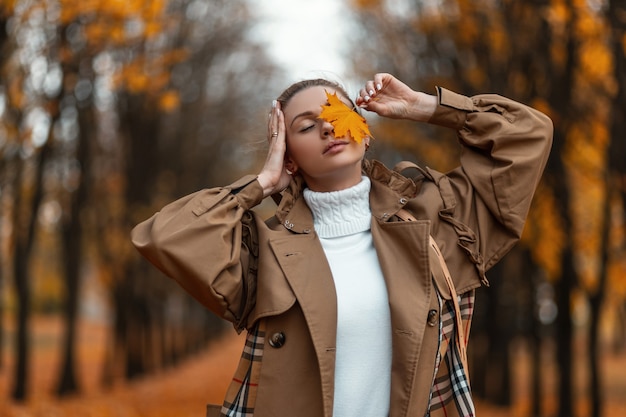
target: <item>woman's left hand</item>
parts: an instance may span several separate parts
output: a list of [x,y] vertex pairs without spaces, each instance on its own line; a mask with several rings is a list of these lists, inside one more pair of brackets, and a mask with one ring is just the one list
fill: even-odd
[[369,111],[374,112],[381,116],[398,119],[407,119],[419,121],[427,121],[434,112],[436,105],[436,97],[420,92],[415,91],[389,73],[377,73],[372,80],[367,81],[356,99],[356,105]]

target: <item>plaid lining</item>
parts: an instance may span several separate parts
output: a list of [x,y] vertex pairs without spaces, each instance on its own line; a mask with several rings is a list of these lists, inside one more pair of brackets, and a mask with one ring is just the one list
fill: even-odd
[[[441,410],[437,413],[446,416],[475,417],[475,411],[470,388],[469,377],[463,367],[459,350],[455,341],[456,336],[455,313],[452,301],[445,302],[439,297],[440,308],[441,312],[439,339],[439,348],[436,360],[434,375],[435,375],[431,392],[431,399],[427,416],[433,410]],[[475,294],[473,290],[459,296],[459,304],[465,335],[469,336],[470,325],[474,309]],[[452,409],[449,404],[453,398],[456,407]]]
[[252,417],[254,412],[254,406],[256,399],[258,384],[250,381],[259,381],[265,338],[264,320],[261,320],[247,335],[244,348],[236,371],[232,381],[228,388],[221,411],[221,416],[232,417]]

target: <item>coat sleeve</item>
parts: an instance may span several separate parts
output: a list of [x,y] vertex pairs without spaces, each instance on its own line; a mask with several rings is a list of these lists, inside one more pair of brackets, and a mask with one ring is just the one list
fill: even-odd
[[259,243],[255,241],[254,226],[250,209],[260,203],[263,197],[262,189],[255,176],[247,176],[229,186],[202,190],[172,202],[148,219],[134,227],[131,233],[132,243],[143,256],[169,277],[177,281],[184,289],[205,306],[219,316],[234,323],[237,329],[242,329],[244,317],[253,305],[253,282],[248,282],[249,270],[255,269],[255,255]]
[[484,280],[484,273],[508,252],[521,236],[532,199],[546,165],[552,143],[553,131],[552,121],[544,114],[532,108],[501,96],[491,94],[468,97],[438,88],[439,105],[429,122],[455,129],[462,147],[460,166],[447,174],[458,203],[454,217],[464,223],[477,233],[473,251],[479,254],[479,269]]

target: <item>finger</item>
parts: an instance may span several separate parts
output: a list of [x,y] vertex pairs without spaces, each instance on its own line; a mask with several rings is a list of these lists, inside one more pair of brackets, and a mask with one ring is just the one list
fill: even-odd
[[278,129],[278,118],[277,113],[278,107],[278,103],[275,99],[272,103],[272,108],[269,119],[268,123],[268,127],[267,136],[269,142],[276,138]]
[[366,103],[370,101],[371,97],[368,91],[367,90],[367,85],[359,91],[359,97],[360,97],[362,102]]
[[282,159],[284,155],[286,148],[286,130],[284,120],[284,114],[278,107],[275,111],[275,123],[272,128],[269,138],[270,148],[270,152],[274,151],[279,153]]
[[283,136],[283,140],[284,139],[285,133],[286,128],[285,127],[284,114],[281,107],[280,103],[276,103],[277,123],[277,130],[279,134]]
[[375,74],[374,78],[373,83],[376,89],[376,91],[381,91],[384,87],[388,81],[385,80],[388,78],[389,74],[383,73],[377,73],[379,74]]
[[366,82],[365,89],[367,93],[367,94],[371,99],[376,94],[376,90],[375,88],[374,81],[372,80],[370,80]]
[[278,103],[275,110],[276,116],[276,123],[272,135],[276,140],[284,144],[286,141],[286,131],[284,119],[284,114],[281,109]]
[[365,103],[365,98],[366,94],[364,89],[360,89],[355,99],[355,103],[358,107],[359,106]]

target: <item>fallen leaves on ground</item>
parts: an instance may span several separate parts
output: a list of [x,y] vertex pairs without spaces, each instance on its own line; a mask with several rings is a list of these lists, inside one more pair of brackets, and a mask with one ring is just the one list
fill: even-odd
[[[100,366],[106,339],[106,327],[101,325],[83,324],[81,342],[79,377],[83,388],[82,394],[60,399],[53,396],[50,387],[54,386],[58,363],[58,350],[53,342],[52,335],[60,324],[45,319],[45,323],[37,323],[39,330],[34,345],[37,354],[33,356],[32,371],[31,397],[23,404],[10,401],[12,366],[6,366],[0,369],[0,416],[8,417],[203,417],[206,412],[206,404],[210,402],[220,403],[237,364],[244,339],[231,331],[210,344],[204,351],[184,361],[175,368],[129,382],[119,382],[109,389],[100,388],[99,381],[101,370]],[[5,358],[9,357],[9,352],[5,352]]]

